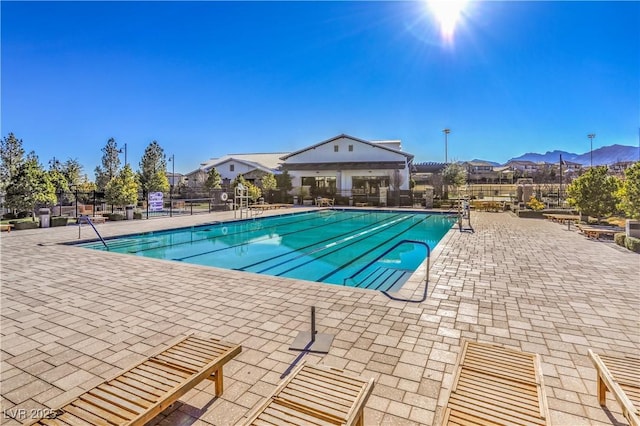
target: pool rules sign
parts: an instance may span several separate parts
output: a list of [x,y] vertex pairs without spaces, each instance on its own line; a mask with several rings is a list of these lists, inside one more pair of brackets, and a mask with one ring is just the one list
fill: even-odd
[[151,212],[162,211],[163,209],[163,193],[161,192],[150,192],[149,195],[149,211]]

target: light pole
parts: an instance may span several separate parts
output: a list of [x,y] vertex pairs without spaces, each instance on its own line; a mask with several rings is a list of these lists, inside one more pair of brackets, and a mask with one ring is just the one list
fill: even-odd
[[445,164],[449,163],[448,162],[448,134],[452,131],[448,128],[446,128],[442,130],[445,136]]
[[175,156],[173,153],[170,159],[168,160],[172,162],[172,171],[170,183],[170,217],[172,217],[173,206],[172,199],[172,195],[174,183],[175,175]]
[[590,134],[587,135],[587,136],[590,140],[590,161],[591,169],[593,166],[593,139],[595,138],[596,134],[592,133]]
[[127,145],[125,142],[123,149],[118,150],[118,153],[124,153],[125,163],[125,167],[128,163],[127,162]]

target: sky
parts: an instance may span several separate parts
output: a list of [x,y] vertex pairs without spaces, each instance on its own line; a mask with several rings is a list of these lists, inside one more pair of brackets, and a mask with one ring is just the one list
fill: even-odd
[[425,1],[149,2],[33,2],[1,1],[1,137],[12,133],[46,165],[52,159],[77,159],[92,180],[107,140],[113,137],[121,148],[127,145],[127,160],[136,171],[145,149],[154,139],[175,162],[175,172],[188,173],[205,160],[233,153],[292,152],[344,133],[365,140],[400,139],[404,150],[415,156],[415,162],[445,161],[445,128],[450,129],[446,145],[448,161],[482,159],[502,163],[528,152],[544,152],[557,149],[579,154],[590,151],[589,133],[595,133],[593,148],[615,144],[638,146],[640,126],[640,1],[469,1],[460,12],[454,31],[444,35],[433,4]]

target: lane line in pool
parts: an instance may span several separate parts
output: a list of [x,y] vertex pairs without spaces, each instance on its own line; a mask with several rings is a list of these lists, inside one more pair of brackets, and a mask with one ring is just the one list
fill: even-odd
[[[179,258],[174,258],[171,260],[180,261],[184,261],[185,259],[189,259],[205,255],[214,253],[239,247],[246,245],[246,240],[245,242],[236,244],[221,248],[207,251]],[[322,224],[316,226],[305,228],[301,230],[295,230],[287,233],[277,234],[281,237],[302,232],[310,231],[316,228],[320,228],[328,226],[326,224]],[[254,239],[253,238],[252,242],[266,241],[272,238],[271,236],[266,236]],[[367,214],[363,214],[356,217],[351,217],[334,222],[332,223],[337,223],[345,221],[352,220],[359,217],[365,216]],[[262,229],[269,229],[268,227]]]
[[403,234],[409,231],[415,227],[421,224],[432,215],[428,215],[417,222],[413,223],[406,229],[400,233],[380,243],[374,247],[358,256],[352,259],[346,263],[335,269],[331,272],[321,277],[318,281],[323,281],[326,279],[342,270],[349,265],[366,256],[381,247],[396,239],[400,238],[399,235]]
[[[250,232],[258,231],[259,230],[246,231],[240,230],[242,231],[234,232],[224,235],[219,234],[208,237],[202,238],[195,240],[191,240],[178,243],[166,244],[162,246],[155,247],[128,251],[129,253],[134,254],[146,251],[178,246],[186,244],[192,244],[196,242],[206,241],[218,238],[222,236],[227,237],[239,234]],[[287,226],[293,224],[295,224],[313,220],[318,218],[314,216],[315,217],[307,217],[301,220],[286,223]],[[259,229],[261,230],[275,228],[282,225],[277,224],[273,225],[270,225],[264,228]],[[241,224],[242,223],[246,223],[246,221],[238,221],[230,223],[233,225]],[[214,229],[222,229],[223,226],[229,226],[230,224],[222,225]],[[284,216],[276,219],[282,219],[287,218]],[[268,220],[272,218],[264,218],[261,220]],[[307,216],[307,213],[300,214]],[[274,221],[276,218],[274,216]],[[190,232],[194,232],[193,230]]]
[[[412,217],[413,216],[405,216],[400,218],[373,228],[371,230],[360,232],[357,236],[361,237],[369,234],[373,235],[384,230],[383,228],[394,226]],[[281,276],[302,266],[304,266],[321,258],[333,253],[334,251],[330,251],[303,263],[292,267],[280,273],[276,274],[276,276]],[[341,249],[363,241],[359,239],[352,241],[356,236],[354,236],[342,240],[337,243],[342,244],[350,240],[351,242],[339,248]],[[332,244],[329,246],[325,246],[307,253],[297,256],[300,257],[307,256],[322,251],[326,250],[331,247],[336,247],[338,244]]]
[[[275,260],[282,257],[294,255],[301,250],[304,250],[318,245],[319,244],[339,238],[346,235],[350,235],[355,231],[365,230],[372,226],[394,218],[400,216],[400,213],[390,217],[387,217],[377,221],[369,223],[359,228],[351,229],[340,234],[334,235],[322,240],[314,242],[305,246],[296,248],[296,252],[290,252],[284,253],[238,268],[233,268],[236,270],[246,270],[252,267]],[[280,263],[271,266],[264,270],[255,273],[259,273],[288,262],[297,258],[305,256],[308,252],[298,255],[292,259],[288,259]],[[363,216],[355,216],[351,219],[356,219]]]

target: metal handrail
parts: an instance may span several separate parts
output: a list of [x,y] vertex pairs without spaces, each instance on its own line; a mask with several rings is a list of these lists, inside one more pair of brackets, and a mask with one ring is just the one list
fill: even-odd
[[399,246],[406,243],[419,244],[425,246],[427,250],[427,263],[425,281],[425,287],[424,294],[422,299],[417,301],[406,299],[399,298],[392,296],[386,291],[382,291],[383,294],[393,300],[410,302],[414,303],[418,303],[422,302],[426,299],[426,295],[428,286],[428,282],[430,266],[430,248],[428,244],[422,241],[406,239],[400,241],[387,250],[349,277],[348,277],[343,280],[344,286],[348,280],[352,279],[366,269],[385,256]]
[[96,233],[100,240],[108,251],[110,249],[109,248],[103,238],[93,224],[88,215],[83,215],[79,216],[79,218],[78,225],[80,228],[82,219],[84,219],[87,223],[91,224],[90,225]]

